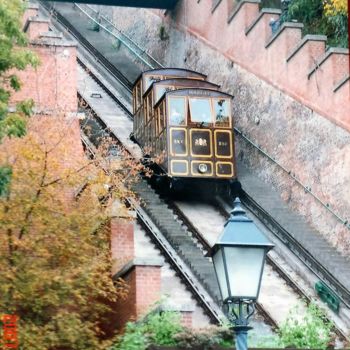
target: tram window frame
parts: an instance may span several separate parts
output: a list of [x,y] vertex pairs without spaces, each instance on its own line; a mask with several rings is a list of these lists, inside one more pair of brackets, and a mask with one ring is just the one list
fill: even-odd
[[[155,87],[155,103],[157,103],[165,93],[183,88],[183,87],[171,85],[160,85]],[[158,98],[158,91],[162,88],[164,88],[164,92]]]
[[[143,92],[146,92],[149,87],[155,82],[159,81],[164,80],[164,76],[163,75],[145,74],[143,80],[144,78],[144,85],[145,87]],[[148,84],[149,80],[151,82]],[[154,79],[149,79],[152,78]]]
[[[213,126],[214,124],[214,119],[212,102],[212,98],[209,96],[189,96],[188,98],[189,118],[189,122],[192,124],[198,125],[199,124],[207,126]],[[209,101],[209,105],[210,115],[211,121],[209,122],[197,121],[193,121],[192,118],[192,113],[191,100],[193,100],[194,99],[200,99]]]
[[137,113],[136,112],[136,96],[137,98],[136,92],[137,90],[136,85],[133,89],[133,114]]
[[[168,100],[167,103],[168,107],[167,114],[168,125],[171,126],[187,126],[187,116],[188,110],[187,103],[187,97],[185,96],[170,96],[166,99]],[[173,99],[182,99],[183,101],[184,109],[183,122],[182,124],[178,123],[172,123],[171,116],[171,100]]]
[[[213,115],[215,123],[215,127],[220,128],[231,128],[232,126],[232,103],[231,99],[222,97],[223,98],[217,97],[213,98],[212,99],[212,105]],[[229,114],[228,118],[229,124],[228,126],[223,126],[218,124],[217,122],[216,115],[216,111],[215,109],[217,101],[220,101],[218,100],[223,100],[228,102],[228,110]]]
[[166,116],[165,101],[163,101],[158,108],[159,110],[159,134],[161,133],[166,126]]
[[147,122],[149,122],[150,121],[152,117],[153,105],[153,91],[150,91],[148,95],[146,96],[147,108]]
[[142,80],[141,80],[136,84],[135,89],[136,90],[135,92],[136,110],[137,110],[141,107],[142,103]]

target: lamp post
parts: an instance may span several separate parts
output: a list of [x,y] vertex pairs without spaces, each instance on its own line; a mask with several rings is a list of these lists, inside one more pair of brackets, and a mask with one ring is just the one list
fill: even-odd
[[210,254],[212,258],[223,302],[228,307],[228,317],[233,327],[235,334],[237,350],[247,350],[247,333],[249,329],[249,319],[253,314],[255,310],[254,306],[259,294],[264,264],[267,252],[274,247],[256,226],[251,219],[246,216],[244,211],[241,206],[240,200],[237,197],[234,202],[234,207],[221,235],[218,240],[212,248]]

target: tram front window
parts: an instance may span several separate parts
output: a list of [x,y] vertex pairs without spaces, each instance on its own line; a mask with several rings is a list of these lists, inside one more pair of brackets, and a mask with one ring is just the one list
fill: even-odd
[[191,122],[196,123],[207,124],[212,123],[212,117],[211,113],[210,100],[206,98],[190,98],[189,101],[190,108]]
[[185,125],[185,98],[183,97],[176,97],[172,98],[169,98],[169,121],[170,125],[174,126]]
[[215,125],[221,127],[230,127],[230,113],[229,109],[230,107],[229,100],[223,99],[216,99],[212,102],[214,102],[215,120]]

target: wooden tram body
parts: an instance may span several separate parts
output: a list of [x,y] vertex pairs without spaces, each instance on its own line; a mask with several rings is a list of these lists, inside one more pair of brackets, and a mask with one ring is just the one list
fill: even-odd
[[166,174],[169,179],[179,180],[194,179],[211,180],[233,182],[236,178],[236,171],[235,167],[232,110],[232,96],[218,90],[219,86],[205,80],[206,76],[192,71],[177,69],[150,70],[142,74],[135,84],[133,92],[134,120],[134,138],[150,158],[156,162],[162,173]]

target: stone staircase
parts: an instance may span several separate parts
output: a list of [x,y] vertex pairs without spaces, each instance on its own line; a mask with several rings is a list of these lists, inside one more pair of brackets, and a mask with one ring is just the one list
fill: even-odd
[[218,302],[221,298],[220,293],[215,274],[213,265],[208,258],[204,256],[201,250],[192,238],[189,233],[176,218],[173,213],[155,191],[151,188],[146,180],[143,179],[132,187],[133,189],[140,198],[142,207],[152,219],[162,233],[178,254],[200,281],[209,294]]

